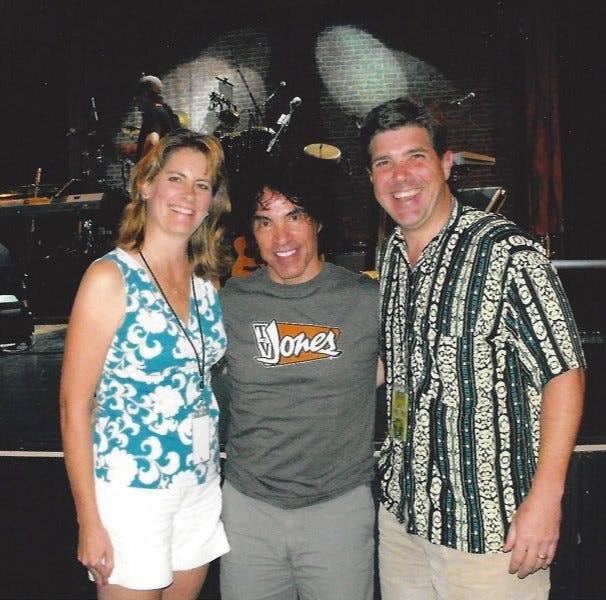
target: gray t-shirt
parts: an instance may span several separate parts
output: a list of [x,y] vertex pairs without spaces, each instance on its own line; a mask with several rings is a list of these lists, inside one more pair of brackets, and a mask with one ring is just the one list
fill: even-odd
[[265,267],[246,277],[230,278],[220,293],[228,344],[225,356],[228,364],[229,418],[226,451],[226,479],[242,493],[282,508],[299,508],[335,497],[372,480],[374,465],[373,453],[376,371],[378,355],[379,308],[378,283],[365,275],[355,273],[326,262],[321,272],[312,280],[303,284],[285,285],[272,282]]

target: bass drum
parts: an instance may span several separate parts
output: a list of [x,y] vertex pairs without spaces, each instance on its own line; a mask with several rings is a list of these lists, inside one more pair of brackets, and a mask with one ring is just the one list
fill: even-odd
[[267,153],[267,149],[275,133],[271,128],[263,127],[260,126],[237,132],[233,132],[220,137],[220,140],[224,150],[227,170],[229,174],[239,173],[253,167],[256,161],[256,157],[263,156]]

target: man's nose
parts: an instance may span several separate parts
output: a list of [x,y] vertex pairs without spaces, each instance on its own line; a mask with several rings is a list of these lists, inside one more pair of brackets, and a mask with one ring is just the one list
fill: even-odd
[[394,176],[399,179],[406,179],[409,175],[410,171],[410,167],[406,161],[396,162],[394,168]]
[[273,231],[274,237],[274,241],[279,244],[283,244],[289,241],[291,234],[289,227],[285,224],[276,224]]

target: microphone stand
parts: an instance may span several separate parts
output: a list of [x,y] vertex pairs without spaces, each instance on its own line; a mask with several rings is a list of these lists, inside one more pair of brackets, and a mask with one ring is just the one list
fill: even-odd
[[295,107],[291,104],[290,106],[290,110],[288,114],[282,114],[277,122],[280,126],[276,133],[270,141],[265,152],[270,153],[274,146],[283,130],[289,126],[292,115]]
[[235,59],[233,60],[237,72],[242,80],[251,100],[260,119],[262,120],[262,113],[258,105],[242,72],[239,65]]
[[61,201],[61,197],[63,194],[71,184],[77,181],[80,181],[76,178],[71,178],[68,182],[63,185],[51,198],[51,203],[56,203]]

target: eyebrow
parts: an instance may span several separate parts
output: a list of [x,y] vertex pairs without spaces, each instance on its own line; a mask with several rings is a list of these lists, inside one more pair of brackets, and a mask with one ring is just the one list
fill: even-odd
[[[297,215],[309,215],[309,213],[303,209],[296,206],[294,209],[285,214],[285,218]],[[254,221],[267,220],[271,220],[271,217],[257,212],[252,216],[252,220]]]
[[255,214],[252,216],[251,223],[254,225],[262,221],[271,221],[271,218],[268,216],[260,214]]
[[[298,215],[308,215],[307,211],[299,207],[296,207],[284,215],[285,218]],[[271,219],[271,217],[261,213],[256,212],[253,216],[254,219]]]
[[[422,146],[418,146],[407,150],[402,154],[405,156],[417,153],[422,152],[426,153],[431,151],[431,148]],[[387,154],[382,154],[371,158],[371,163],[385,158],[389,158],[393,155],[390,153],[385,153]]]
[[[178,175],[182,177],[186,177],[188,176],[184,173],[177,170],[168,170],[165,172],[169,175]],[[200,178],[195,178],[195,181],[198,181],[211,182],[211,178],[209,177],[198,177]]]

